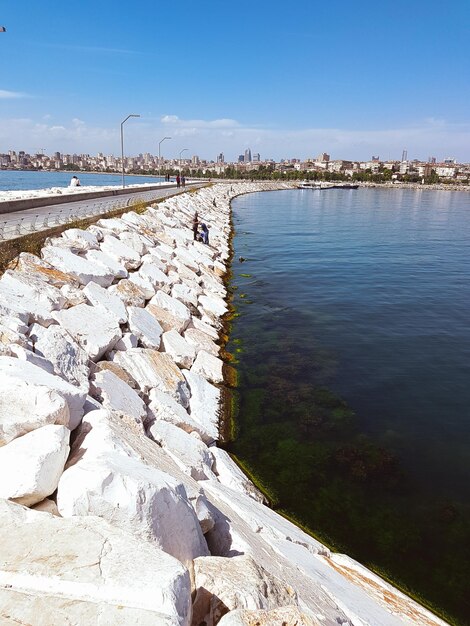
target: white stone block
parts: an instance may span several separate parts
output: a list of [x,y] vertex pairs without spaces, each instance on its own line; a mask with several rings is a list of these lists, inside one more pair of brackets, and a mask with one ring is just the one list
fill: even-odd
[[183,320],[188,324],[191,318],[191,314],[188,308],[180,301],[159,290],[156,294],[151,300],[150,303],[162,308],[168,311],[173,315]]
[[61,311],[55,313],[55,317],[60,324],[77,342],[82,347],[92,360],[99,360],[100,357],[112,348],[122,335],[121,331],[117,322],[113,319],[100,307],[84,305],[79,305],[69,309]]
[[145,307],[146,297],[145,291],[135,283],[127,279],[123,279],[116,284],[111,286],[109,289],[110,293],[117,295],[123,301],[126,306],[132,306]]
[[163,329],[159,323],[152,314],[145,309],[131,306],[132,307],[128,307],[129,322],[129,327],[131,331],[140,341],[145,348],[153,348],[158,350],[160,346]]
[[197,354],[202,350],[217,357],[221,347],[216,344],[211,336],[203,331],[199,330],[195,328],[187,328],[184,333],[184,337],[187,342],[194,347]]
[[120,264],[124,265],[127,270],[132,269],[137,269],[141,263],[141,255],[129,246],[116,237],[105,235],[102,242],[100,242],[100,249],[105,253],[117,260]]
[[101,307],[119,324],[127,322],[127,312],[124,304],[120,297],[101,287],[97,284],[93,282],[89,282],[83,290],[90,304]]
[[59,270],[70,275],[80,282],[80,284],[85,285],[92,280],[105,288],[112,283],[114,276],[110,270],[91,261],[73,254],[71,251],[51,246],[47,246],[42,249],[42,255],[45,260]]
[[0,448],[0,474],[3,478],[0,482],[0,498],[13,499],[17,502],[29,506],[41,501],[56,489],[69,452],[69,443],[70,431],[66,426],[49,424],[31,431],[11,441],[6,445]]
[[166,331],[162,336],[162,349],[171,356],[175,363],[180,367],[189,369],[191,366],[196,356],[195,348],[190,344],[175,330]]
[[85,258],[92,263],[98,265],[106,270],[116,278],[128,278],[128,272],[124,265],[112,257],[101,250],[91,250],[86,253]]
[[183,370],[182,372],[189,386],[191,396],[189,405],[191,416],[194,420],[200,423],[204,428],[214,439],[218,439],[219,431],[219,423],[220,405],[221,397],[220,390],[197,374],[187,370]]
[[214,383],[222,383],[224,379],[223,374],[223,361],[219,358],[201,349],[198,353],[191,367],[191,371]]
[[147,415],[147,408],[144,402],[135,391],[113,372],[108,370],[104,370],[96,372],[92,379],[90,392],[103,406],[119,413],[123,413],[133,418],[137,423],[142,425]]

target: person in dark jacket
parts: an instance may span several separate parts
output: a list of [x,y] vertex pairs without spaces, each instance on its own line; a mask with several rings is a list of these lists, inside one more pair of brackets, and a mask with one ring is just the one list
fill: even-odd
[[199,223],[198,218],[198,214],[196,211],[193,219],[192,226],[192,227],[194,238],[194,240],[197,240],[198,234]]

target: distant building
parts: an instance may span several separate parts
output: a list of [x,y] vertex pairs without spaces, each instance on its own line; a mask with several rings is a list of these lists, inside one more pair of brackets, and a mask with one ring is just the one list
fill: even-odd
[[401,161],[404,162],[408,161],[407,160],[407,149],[404,149],[402,153],[402,157]]
[[330,155],[326,153],[321,153],[316,159],[317,162],[326,163],[330,161]]
[[217,157],[217,163],[219,164],[223,164],[225,162],[224,155],[223,153],[219,153],[219,155]]
[[250,150],[249,148],[245,150],[244,157],[244,161],[245,163],[249,163],[252,161],[251,148]]
[[244,160],[244,155],[239,155],[238,160],[239,163],[243,163],[245,159]]
[[257,162],[259,163],[261,159],[260,158],[260,154],[258,153],[254,153],[252,159],[253,162]]
[[380,157],[378,156],[372,156],[371,161],[374,162],[378,162],[380,161]]

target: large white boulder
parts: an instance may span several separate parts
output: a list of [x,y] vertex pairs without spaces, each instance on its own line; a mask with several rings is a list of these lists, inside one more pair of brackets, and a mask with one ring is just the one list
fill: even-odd
[[112,283],[114,276],[110,270],[87,259],[78,256],[69,250],[60,248],[53,246],[47,246],[42,249],[42,256],[46,261],[59,270],[70,275],[76,279],[80,284],[85,285],[92,280],[102,286],[107,287]]
[[23,380],[10,379],[3,376],[0,380],[0,446],[3,446],[16,438],[36,429],[49,424],[64,425],[68,426],[70,417],[68,406],[66,401],[56,390],[33,384]]
[[221,383],[224,381],[223,370],[223,361],[219,358],[201,349],[198,353],[191,367],[191,371],[214,383]]
[[200,423],[204,428],[214,439],[218,439],[221,393],[219,389],[194,372],[186,370],[181,370],[188,384],[191,393],[189,404],[191,416],[194,420]]
[[187,473],[196,480],[204,480],[215,477],[212,468],[214,460],[210,451],[206,444],[200,439],[197,433],[189,434],[171,423],[161,420],[157,420],[149,427],[149,432],[153,440],[163,447],[185,473]]
[[214,442],[214,437],[210,435],[200,423],[194,420],[183,406],[166,393],[155,388],[150,390],[149,397],[148,413],[149,419],[158,420],[162,420],[174,425],[188,433],[197,433],[206,444],[210,444]]
[[114,258],[105,253],[101,250],[89,250],[85,256],[87,260],[105,269],[117,278],[128,278],[128,272],[126,268]]
[[219,557],[198,557],[194,563],[194,572],[196,595],[193,604],[193,621],[198,624],[203,621],[209,625],[217,624],[223,615],[229,611],[238,609],[269,610],[288,605],[297,605],[296,593],[293,589],[270,574],[255,562],[252,557],[242,555],[229,558]]
[[61,292],[56,286],[48,284],[45,280],[36,276],[10,270],[6,270],[0,278],[0,291],[9,291],[16,297],[42,304],[48,311],[61,309],[66,304],[66,299]]
[[173,315],[185,321],[187,326],[191,318],[191,314],[188,308],[180,301],[159,290],[151,300],[150,303],[169,311]]
[[180,333],[185,329],[188,324],[188,320],[186,319],[180,318],[174,315],[165,309],[154,304],[149,303],[146,308],[146,309],[160,324],[164,332],[171,330],[175,330]]
[[83,304],[64,310],[55,313],[55,317],[60,324],[77,342],[85,351],[92,360],[97,360],[104,354],[112,348],[117,341],[121,338],[122,334],[120,327],[116,320],[110,317],[103,308]]
[[97,517],[63,519],[44,512],[33,511],[14,503],[0,501],[0,541],[2,548],[0,563],[0,606],[4,625],[27,624],[38,626],[57,624],[109,626],[128,626],[132,624],[143,626],[190,626],[191,606],[191,591],[189,573],[182,564],[153,545],[115,527]]
[[128,245],[126,244],[116,237],[105,235],[103,239],[100,243],[100,249],[123,265],[124,265],[127,270],[131,269],[135,269],[139,267],[141,263],[141,255]]
[[196,356],[195,348],[184,339],[175,329],[163,333],[162,338],[162,349],[171,356],[175,363],[180,367],[190,369]]
[[[188,562],[197,556],[207,555],[208,551],[196,514],[192,506],[184,483],[172,472],[165,471],[165,467],[173,469],[165,459],[166,455],[141,433],[131,429],[132,434],[123,441],[115,436],[123,431],[113,422],[117,419],[105,411],[90,411],[83,420],[66,469],[59,484],[57,500],[58,508],[62,516],[83,515],[97,515],[106,519],[115,525],[127,529],[156,544],[160,548],[184,562]],[[148,445],[156,449],[149,453]],[[138,444],[131,444],[139,437]]]
[[54,373],[70,383],[88,390],[88,355],[69,334],[65,329],[58,325],[52,325],[47,328],[35,323],[30,330],[30,338],[35,354],[45,358],[51,363],[54,369]]
[[138,285],[134,282],[128,279],[124,279],[113,285],[109,289],[110,293],[117,295],[123,301],[126,306],[133,306],[144,307],[147,299],[145,291]]
[[147,393],[153,388],[160,389],[171,396],[185,407],[188,406],[189,396],[189,391],[184,377],[179,369],[168,354],[157,352],[156,350],[141,348],[136,348],[121,352],[117,352],[114,357],[114,361],[126,370],[135,379],[143,393]]
[[206,352],[215,356],[217,356],[220,350],[220,346],[217,345],[214,340],[210,335],[203,331],[195,328],[187,328],[185,331],[183,336],[188,343],[194,346],[197,355],[201,349]]
[[86,397],[86,390],[72,385],[58,376],[53,375],[47,372],[31,363],[16,358],[5,356],[0,357],[0,376],[8,385],[8,380],[17,381],[23,381],[29,384],[33,384],[43,386],[57,391],[66,401],[68,405],[70,413],[69,428],[74,429],[80,421],[83,414],[83,408]]
[[[225,614],[219,622],[220,626],[252,626],[255,624],[258,626],[324,626],[325,622],[313,616],[308,614],[295,606],[286,606],[269,610],[263,610],[237,609]],[[352,623],[348,620],[338,623],[347,626]],[[361,623],[357,622],[357,626]]]
[[265,498],[261,492],[257,489],[226,451],[216,446],[212,446],[211,451],[214,461],[213,469],[219,482],[228,487],[238,492],[244,493],[259,502],[265,502]]
[[56,489],[69,452],[69,445],[70,431],[66,426],[48,424],[27,433],[17,438],[0,448],[0,474],[3,478],[0,482],[0,498],[12,499],[19,503],[29,506],[39,502],[52,493]]
[[95,373],[91,383],[91,395],[97,399],[104,407],[119,413],[123,413],[134,418],[137,423],[142,424],[146,418],[147,414],[147,408],[145,404],[138,394],[125,382],[110,370],[103,370]]
[[228,310],[228,308],[223,298],[216,295],[201,295],[198,300],[199,302],[199,309],[201,312],[203,321],[207,318],[210,324],[210,320],[218,321]]
[[97,235],[87,230],[75,228],[71,228],[66,230],[62,232],[62,237],[69,240],[80,243],[84,249],[98,249],[99,245]]
[[130,306],[128,309],[128,314],[129,318],[128,322],[130,331],[137,337],[145,348],[152,348],[158,350],[160,346],[163,330],[160,324],[154,316],[150,312],[143,308]]
[[120,297],[103,288],[96,283],[90,282],[85,287],[83,291],[90,304],[95,306],[102,307],[110,317],[111,317],[119,324],[127,322],[127,313],[125,305]]

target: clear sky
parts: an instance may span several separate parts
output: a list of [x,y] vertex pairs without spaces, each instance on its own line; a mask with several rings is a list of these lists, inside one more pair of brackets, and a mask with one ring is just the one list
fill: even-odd
[[158,154],[158,143],[165,135],[173,138],[161,144],[161,155],[173,159],[186,147],[185,155],[215,160],[220,151],[231,161],[248,148],[266,158],[307,158],[326,151],[334,158],[368,160],[372,155],[399,160],[405,147],[411,159],[456,157],[461,162],[470,162],[470,0],[396,0],[392,2],[337,0],[236,0],[181,0],[177,2],[147,0],[131,3],[103,0],[83,0],[73,3],[60,0],[0,1],[0,24],[8,30],[0,35],[0,152],[11,150],[120,154],[120,122],[131,112],[142,116],[125,124],[125,151],[128,155],[143,152]]

